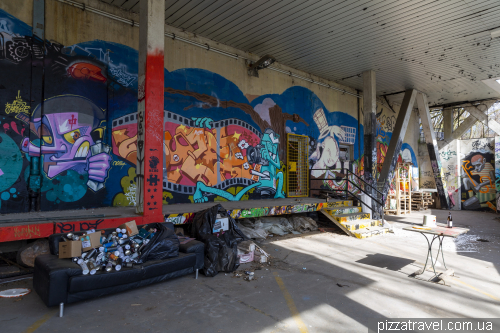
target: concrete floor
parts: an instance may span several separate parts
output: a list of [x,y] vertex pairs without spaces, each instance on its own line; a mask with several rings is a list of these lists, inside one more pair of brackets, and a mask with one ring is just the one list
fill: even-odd
[[[370,319],[444,317],[500,318],[500,222],[493,213],[463,211],[453,213],[455,226],[471,228],[468,236],[456,241],[447,238],[444,245],[446,265],[456,271],[450,287],[425,281],[431,276],[428,272],[416,279],[408,275],[420,268],[425,258],[427,244],[419,233],[400,230],[405,226],[422,223],[422,214],[415,214],[405,217],[390,217],[396,233],[363,240],[332,233],[317,233],[268,239],[260,244],[274,257],[272,265],[255,271],[256,280],[248,282],[229,274],[220,273],[214,278],[187,276],[139,289],[68,305],[63,318],[57,317],[58,309],[46,307],[34,292],[22,298],[12,299],[0,299],[0,323],[2,332],[246,332],[367,332],[366,325]],[[0,285],[0,290],[16,287],[32,287],[31,279]],[[433,210],[439,221],[446,220],[447,211]],[[490,241],[481,243],[478,238]],[[243,270],[252,266],[242,265]]]

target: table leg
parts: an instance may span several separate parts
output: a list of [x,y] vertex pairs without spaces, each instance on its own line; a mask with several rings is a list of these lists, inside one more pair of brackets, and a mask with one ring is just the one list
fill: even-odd
[[[441,251],[442,258],[443,264],[445,269],[448,270],[445,263],[444,256],[444,252],[442,246],[442,244],[444,240],[444,236],[440,236],[439,238],[439,242],[438,257],[439,255],[439,251]],[[437,262],[437,258],[436,256],[436,260]]]
[[[434,262],[432,256],[433,258],[432,251],[432,245],[436,238],[440,238],[436,235],[434,235],[432,240],[430,243],[429,240],[425,233],[421,233],[424,237],[426,240],[428,244],[428,250],[426,260],[423,268],[415,273],[413,274],[418,275],[420,275],[424,273],[427,266],[428,260],[430,256],[431,260],[431,263],[435,276],[437,275],[435,268]],[[438,254],[439,256],[439,251]]]

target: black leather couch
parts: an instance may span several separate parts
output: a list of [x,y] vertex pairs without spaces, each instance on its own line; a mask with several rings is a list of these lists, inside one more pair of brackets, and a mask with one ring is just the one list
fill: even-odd
[[[63,234],[54,234],[49,237],[50,254],[37,256],[35,261],[33,281],[34,289],[48,307],[60,304],[60,316],[62,316],[64,303],[66,304],[119,292],[144,286],[195,272],[197,278],[198,272],[204,265],[204,243],[194,240],[180,245],[178,257],[161,260],[148,261],[132,268],[124,268],[119,271],[106,272],[100,271],[93,275],[82,275],[82,269],[70,259],[58,259],[59,242]],[[104,229],[107,234],[116,229]],[[74,234],[80,235],[85,232],[74,232]],[[170,223],[165,223],[169,227],[174,228]]]

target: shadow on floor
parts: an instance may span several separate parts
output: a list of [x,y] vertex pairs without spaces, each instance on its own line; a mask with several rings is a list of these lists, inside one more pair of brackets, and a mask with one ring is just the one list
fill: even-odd
[[355,262],[367,265],[374,266],[381,268],[385,268],[393,271],[397,271],[406,266],[414,262],[413,260],[378,253],[376,254],[367,254],[366,258],[361,259]]

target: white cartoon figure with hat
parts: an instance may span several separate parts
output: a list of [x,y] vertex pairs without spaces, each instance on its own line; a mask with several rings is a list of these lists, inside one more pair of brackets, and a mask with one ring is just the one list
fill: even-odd
[[342,128],[338,126],[329,126],[324,112],[323,108],[319,108],[314,114],[313,118],[318,127],[320,134],[318,141],[323,139],[325,140],[317,145],[316,149],[310,157],[311,160],[316,161],[312,169],[319,169],[317,170],[312,170],[311,174],[315,177],[320,177],[327,171],[324,169],[328,169],[335,165],[339,159],[339,148],[336,140],[334,136],[341,140],[345,139],[346,134]]

